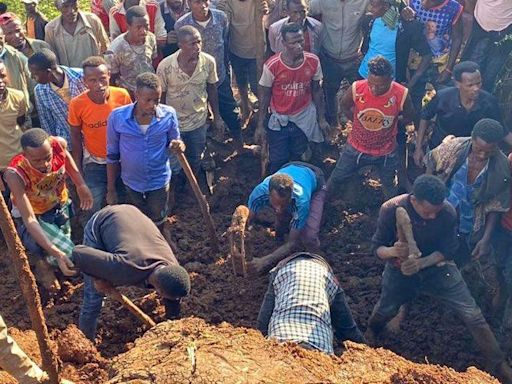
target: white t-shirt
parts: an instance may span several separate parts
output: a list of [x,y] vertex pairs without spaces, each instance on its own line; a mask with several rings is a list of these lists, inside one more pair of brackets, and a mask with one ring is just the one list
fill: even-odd
[[512,24],[512,0],[478,0],[476,4],[474,14],[475,18],[481,27],[486,31],[502,31]]

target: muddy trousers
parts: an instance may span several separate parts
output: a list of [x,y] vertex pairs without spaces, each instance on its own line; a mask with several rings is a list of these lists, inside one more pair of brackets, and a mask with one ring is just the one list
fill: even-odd
[[391,264],[387,262],[382,277],[382,288],[381,295],[368,321],[368,326],[375,334],[379,333],[394,316],[399,312],[400,306],[411,301],[420,294],[425,294],[436,298],[453,310],[459,315],[465,324],[487,360],[490,369],[495,367],[504,360],[504,355],[487,323],[461,275],[459,270],[454,263],[450,262],[440,267],[434,266],[421,271],[415,275],[408,277],[403,275],[400,270]]

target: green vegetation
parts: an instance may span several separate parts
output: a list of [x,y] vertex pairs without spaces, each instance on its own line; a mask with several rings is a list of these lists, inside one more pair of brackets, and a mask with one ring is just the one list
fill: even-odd
[[[53,0],[41,0],[38,7],[41,12],[47,16],[48,20],[50,20],[58,16],[58,12],[55,7]],[[25,15],[24,6],[21,0],[0,0],[0,1],[6,4],[8,8],[8,11],[15,13],[24,19]],[[90,11],[90,0],[79,0],[80,9]]]

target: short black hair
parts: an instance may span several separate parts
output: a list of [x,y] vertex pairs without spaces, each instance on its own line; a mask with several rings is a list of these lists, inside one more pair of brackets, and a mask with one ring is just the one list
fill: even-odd
[[149,72],[139,74],[136,78],[136,89],[147,88],[155,90],[160,89],[161,89],[161,84],[159,79],[157,75],[153,73]]
[[282,27],[280,32],[281,32],[282,39],[286,41],[286,34],[291,33],[301,33],[302,31],[302,27],[297,23],[285,23]]
[[34,53],[28,60],[28,64],[36,67],[41,70],[56,68],[58,64],[58,59],[54,52],[46,48],[44,48],[39,51]]
[[7,3],[6,5],[4,2],[0,2],[0,14],[6,13],[8,9]]
[[457,81],[461,81],[463,72],[464,73],[471,73],[480,72],[480,67],[477,63],[470,61],[463,61],[454,66],[453,71],[453,78]]
[[479,138],[486,142],[486,143],[493,144],[499,143],[503,138],[505,134],[504,128],[501,123],[493,119],[485,118],[478,121],[474,126],[471,135],[473,139]]
[[293,179],[287,174],[278,173],[271,176],[269,182],[269,192],[276,191],[281,198],[291,198],[293,190]]
[[26,149],[27,147],[36,148],[40,147],[48,140],[50,136],[47,132],[40,128],[31,128],[22,134],[20,139],[20,143],[23,149]]
[[415,181],[413,185],[413,194],[417,200],[422,201],[426,201],[433,205],[441,205],[444,201],[447,196],[447,189],[445,185],[442,180],[437,177],[432,175],[427,175],[425,174],[418,177]]
[[137,5],[129,8],[126,12],[126,20],[128,25],[132,24],[134,18],[143,17],[148,16],[147,12],[145,8],[139,5]]
[[369,61],[368,64],[369,73],[375,76],[383,76],[393,78],[393,68],[391,64],[387,59],[380,55],[378,55]]
[[103,57],[99,56],[91,56],[87,58],[82,62],[82,69],[84,70],[89,67],[93,68],[98,67],[101,65],[107,65],[106,61]]
[[307,7],[308,3],[306,0],[286,0],[286,4],[287,10],[289,9],[289,5],[292,3],[295,4],[299,4],[304,3]]
[[185,25],[181,27],[180,27],[177,32],[177,38],[178,42],[181,42],[185,37],[189,36],[193,36],[197,34],[201,36],[200,32],[194,27],[190,25]]
[[160,268],[155,271],[155,277],[158,282],[159,286],[163,293],[175,298],[187,296],[190,291],[190,278],[188,273],[182,266],[175,264],[177,265],[171,265]]

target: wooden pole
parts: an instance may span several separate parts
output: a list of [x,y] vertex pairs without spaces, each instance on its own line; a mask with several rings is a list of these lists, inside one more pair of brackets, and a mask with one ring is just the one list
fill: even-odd
[[421,251],[418,249],[417,244],[414,238],[410,218],[406,210],[402,207],[398,207],[396,211],[396,217],[397,235],[399,242],[404,242],[408,244],[409,252],[409,258],[417,258],[421,257]]
[[247,271],[245,247],[245,229],[250,212],[247,206],[241,205],[236,208],[236,209],[232,216],[231,225],[228,230],[228,234],[230,247],[230,253],[234,275],[246,277],[247,275]]
[[189,182],[192,188],[196,198],[199,204],[205,221],[206,226],[211,242],[212,247],[215,251],[219,251],[219,241],[217,236],[213,219],[210,213],[209,205],[198,184],[195,176],[191,169],[189,164],[182,151],[176,143],[171,143],[171,149],[177,158],[186,175]]
[[108,287],[102,286],[99,291],[112,298],[120,303],[125,307],[142,322],[151,328],[157,324],[153,320],[136,305],[127,297],[119,292],[115,287],[111,286]]
[[[263,69],[263,66],[265,61],[266,41],[264,32],[263,19],[263,15],[260,6],[261,1],[265,0],[256,1],[256,7],[254,17],[256,44],[257,79],[260,80]],[[265,138],[261,144],[261,158],[260,162],[261,166],[261,177],[265,177],[268,163],[268,147],[266,137]],[[261,111],[261,109],[258,113],[265,113],[268,111]]]
[[35,331],[42,359],[42,369],[48,373],[50,384],[60,384],[59,368],[60,362],[56,353],[51,347],[48,331],[42,309],[40,295],[23,246],[19,237],[5,201],[0,193],[0,227],[8,247],[10,256],[26,303],[33,330]]

